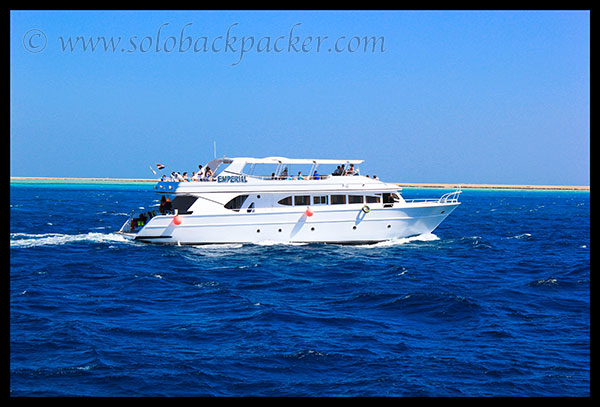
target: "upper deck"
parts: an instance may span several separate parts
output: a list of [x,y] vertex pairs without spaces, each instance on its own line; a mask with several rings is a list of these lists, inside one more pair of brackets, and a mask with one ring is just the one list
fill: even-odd
[[[383,192],[396,191],[400,189],[396,184],[385,183],[379,180],[360,175],[335,175],[331,172],[324,174],[319,174],[318,169],[320,165],[335,165],[344,166],[345,170],[356,165],[361,164],[364,160],[330,159],[290,159],[283,157],[274,157],[258,158],[244,157],[228,158],[224,157],[210,161],[205,168],[209,168],[214,174],[210,177],[205,177],[202,181],[182,182],[171,180],[158,182],[155,188],[158,192],[181,194],[196,194],[226,192],[292,192],[296,191],[315,192],[346,191],[360,191]],[[257,165],[266,165],[273,169],[270,175],[254,175]],[[299,176],[288,170],[292,165],[296,167],[311,168]]]

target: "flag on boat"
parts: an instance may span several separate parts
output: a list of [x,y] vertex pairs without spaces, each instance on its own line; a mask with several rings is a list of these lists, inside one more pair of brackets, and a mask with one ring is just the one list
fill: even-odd
[[[161,164],[154,163],[158,170],[161,170],[165,168],[165,166]],[[149,167],[153,174],[157,175],[157,173],[152,167],[151,165],[150,167]]]

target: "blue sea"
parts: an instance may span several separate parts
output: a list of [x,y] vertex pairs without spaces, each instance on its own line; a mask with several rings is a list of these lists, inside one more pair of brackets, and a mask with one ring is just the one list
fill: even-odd
[[[116,233],[132,210],[139,212],[159,203],[151,185],[10,183],[10,395],[16,396],[590,396],[590,192],[495,190],[464,190],[461,205],[432,234],[371,245],[353,246],[314,244],[299,245],[265,244],[186,247],[152,245],[134,242]],[[438,197],[448,190],[404,189],[405,198]]]

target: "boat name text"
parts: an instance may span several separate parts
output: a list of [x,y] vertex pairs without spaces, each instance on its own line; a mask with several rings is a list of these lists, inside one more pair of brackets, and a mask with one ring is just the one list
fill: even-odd
[[248,182],[246,176],[242,175],[240,176],[218,176],[217,178],[217,182],[220,183],[244,183]]

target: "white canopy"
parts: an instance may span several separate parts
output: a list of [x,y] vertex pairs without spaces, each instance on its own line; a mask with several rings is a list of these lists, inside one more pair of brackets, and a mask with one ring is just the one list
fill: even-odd
[[247,164],[310,164],[308,165],[317,164],[361,164],[365,160],[336,159],[297,159],[282,157],[267,157],[263,158],[241,157],[236,157],[232,158],[224,158],[218,160],[223,160],[223,162],[243,162]]
[[230,164],[225,171],[232,173],[240,173],[246,164],[264,164],[287,165],[313,165],[315,167],[322,164],[361,164],[365,160],[334,159],[292,159],[284,157],[267,157],[263,158],[243,157],[236,157],[230,158],[224,157],[215,159],[207,163],[207,166],[211,168],[214,172],[222,163]]
[[292,159],[284,157],[267,157],[261,160],[270,160],[269,163],[274,162],[282,164],[343,164],[361,164],[364,160],[335,159]]

